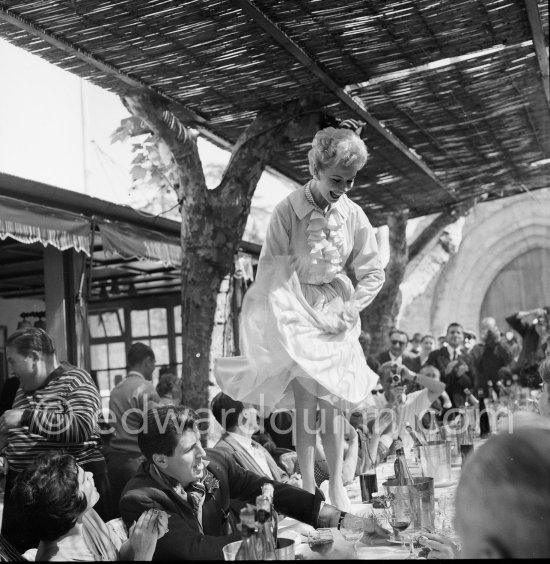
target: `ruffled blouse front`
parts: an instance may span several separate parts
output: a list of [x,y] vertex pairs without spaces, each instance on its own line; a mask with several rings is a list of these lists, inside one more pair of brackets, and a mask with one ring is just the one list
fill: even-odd
[[310,216],[307,228],[307,241],[310,251],[311,264],[308,283],[317,284],[327,283],[331,282],[334,278],[342,269],[342,260],[341,256],[343,241],[342,227],[344,223],[343,219],[336,210],[330,210],[326,216],[315,209]]

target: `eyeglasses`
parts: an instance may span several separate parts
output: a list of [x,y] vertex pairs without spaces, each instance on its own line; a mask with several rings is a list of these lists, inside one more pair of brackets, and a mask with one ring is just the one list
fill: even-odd
[[391,344],[394,345],[401,345],[401,346],[406,344],[406,342],[405,341],[395,340],[391,340]]

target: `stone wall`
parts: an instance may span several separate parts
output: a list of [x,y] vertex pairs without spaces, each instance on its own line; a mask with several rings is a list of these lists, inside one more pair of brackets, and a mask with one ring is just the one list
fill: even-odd
[[[550,249],[550,188],[492,202],[477,205],[463,222],[461,243],[456,254],[445,253],[440,245],[435,242],[409,267],[402,289],[404,296],[403,304],[397,324],[410,334],[417,331],[424,333],[430,332],[437,336],[444,333],[449,322],[456,321],[475,331],[479,330],[480,314],[484,298],[492,282],[507,264],[528,251],[538,248]],[[546,291],[550,294],[550,273]]]

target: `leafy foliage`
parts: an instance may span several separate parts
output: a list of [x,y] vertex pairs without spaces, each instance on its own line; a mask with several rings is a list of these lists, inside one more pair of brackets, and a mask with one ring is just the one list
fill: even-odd
[[111,143],[122,142],[140,137],[141,141],[132,143],[132,151],[134,155],[131,171],[133,189],[141,188],[146,186],[167,192],[173,192],[178,182],[178,173],[177,166],[170,150],[165,142],[158,136],[149,130],[138,117],[132,116],[122,120],[120,125],[111,136]]

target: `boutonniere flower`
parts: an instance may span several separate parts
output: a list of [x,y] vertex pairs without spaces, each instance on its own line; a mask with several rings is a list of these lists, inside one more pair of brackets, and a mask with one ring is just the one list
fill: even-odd
[[208,471],[206,471],[206,475],[204,479],[203,478],[203,483],[205,487],[207,492],[211,495],[213,495],[216,490],[219,489],[219,480],[218,480]]

